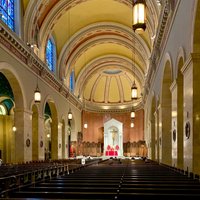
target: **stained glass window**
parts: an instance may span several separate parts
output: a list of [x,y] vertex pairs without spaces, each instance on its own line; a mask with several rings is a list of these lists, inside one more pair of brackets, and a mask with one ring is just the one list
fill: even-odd
[[72,91],[73,93],[74,89],[74,84],[75,80],[74,75],[74,71],[73,69],[70,75],[70,85],[69,83],[70,87],[70,91]]
[[55,72],[56,60],[56,48],[53,38],[50,38],[47,43],[46,52],[46,61],[49,69],[53,72]]
[[6,24],[7,24],[10,29],[14,31],[15,29],[14,16],[15,18],[14,13],[14,0],[0,0],[0,19]]

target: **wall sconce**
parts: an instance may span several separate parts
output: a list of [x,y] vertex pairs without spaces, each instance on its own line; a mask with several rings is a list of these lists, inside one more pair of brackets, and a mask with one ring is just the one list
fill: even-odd
[[16,132],[17,129],[16,126],[13,126],[12,129],[13,132]]

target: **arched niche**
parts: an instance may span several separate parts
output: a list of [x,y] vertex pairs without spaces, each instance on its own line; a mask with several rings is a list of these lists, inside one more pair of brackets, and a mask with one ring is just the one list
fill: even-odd
[[33,105],[32,108],[32,160],[38,160],[39,158],[39,136],[38,132],[39,124],[39,118],[38,109],[37,105]]
[[[12,103],[11,109],[9,109],[8,115],[2,117],[2,118],[6,118],[6,122],[5,124],[5,119],[0,119],[0,123],[2,123],[1,129],[0,131],[3,137],[1,137],[2,145],[0,144],[2,152],[1,155],[3,162],[7,163],[12,162],[22,162],[25,160],[25,156],[29,155],[29,151],[26,151],[26,155],[24,152],[25,146],[24,132],[28,131],[25,126],[24,122],[25,112],[23,112],[26,102],[24,98],[23,90],[21,81],[14,70],[13,70],[11,65],[5,62],[0,62],[0,72],[8,84],[6,86],[5,81],[3,81],[1,90],[1,101],[7,101],[7,105],[11,105]],[[13,127],[14,125],[17,130],[13,132]],[[10,91],[12,95],[10,96],[7,91]]]
[[[45,123],[45,130],[49,133],[45,133],[45,140],[48,141],[49,141],[48,144],[50,146],[46,146],[46,148],[49,147],[49,158],[54,159],[58,159],[58,152],[59,148],[58,139],[58,123],[57,110],[55,104],[52,100],[47,100],[46,104],[45,105],[44,111]],[[50,137],[47,138],[47,134],[50,134]]]
[[177,123],[175,127],[177,127],[176,133],[177,141],[175,141],[177,144],[177,167],[182,169],[183,167],[183,142],[184,128],[183,130],[184,125],[183,121],[184,111],[183,113],[184,107],[183,109],[184,102],[184,98],[183,79],[183,75],[181,71],[182,67],[183,67],[184,63],[183,57],[180,57],[178,62],[178,66],[177,83],[177,120],[176,124]]
[[170,88],[172,83],[172,74],[171,65],[170,61],[167,61],[164,68],[164,71],[162,83],[161,105],[162,121],[162,131],[159,139],[160,141],[161,152],[160,156],[163,163],[171,165],[172,159],[172,151],[171,132],[171,122],[172,116],[171,118],[172,104],[172,96]]
[[114,119],[112,119],[104,123],[104,155],[107,156],[123,156],[123,124],[120,122]]

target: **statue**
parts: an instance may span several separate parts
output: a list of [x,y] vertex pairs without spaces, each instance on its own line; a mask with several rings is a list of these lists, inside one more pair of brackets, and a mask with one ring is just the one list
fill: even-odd
[[116,138],[117,134],[117,131],[116,130],[112,130],[111,134],[112,132],[112,146],[114,147],[116,142],[117,136]]

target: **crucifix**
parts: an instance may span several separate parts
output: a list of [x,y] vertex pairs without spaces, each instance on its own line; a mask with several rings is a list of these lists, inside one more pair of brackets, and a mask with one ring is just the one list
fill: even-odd
[[113,129],[111,132],[112,134],[112,146],[114,146],[116,138],[117,131]]

